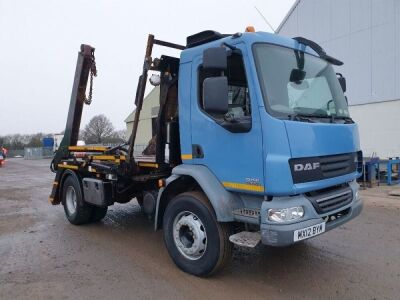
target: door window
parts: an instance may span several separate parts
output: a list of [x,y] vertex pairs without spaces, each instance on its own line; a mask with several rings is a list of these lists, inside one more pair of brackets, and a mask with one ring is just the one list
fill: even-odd
[[201,66],[199,69],[199,106],[203,109],[203,99],[202,97],[203,83],[206,78],[211,77],[226,76],[228,80],[228,96],[229,102],[227,115],[229,115],[235,119],[239,119],[251,116],[251,106],[247,81],[245,71],[242,55],[238,54],[233,54],[228,57],[227,69],[225,72],[205,70]]

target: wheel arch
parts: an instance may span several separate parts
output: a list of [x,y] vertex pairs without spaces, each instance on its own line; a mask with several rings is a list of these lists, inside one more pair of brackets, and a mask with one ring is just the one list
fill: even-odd
[[172,170],[172,175],[166,179],[166,186],[160,189],[157,199],[155,221],[155,230],[162,228],[162,221],[165,210],[170,200],[179,194],[194,190],[200,190],[206,195],[214,211],[219,222],[230,222],[234,220],[232,213],[233,210],[242,206],[242,202],[238,196],[226,190],[215,176],[207,167],[200,165],[179,165]]

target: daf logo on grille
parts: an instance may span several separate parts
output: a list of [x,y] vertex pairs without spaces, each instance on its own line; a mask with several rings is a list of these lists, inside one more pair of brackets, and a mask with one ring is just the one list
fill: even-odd
[[315,163],[295,164],[294,167],[294,171],[298,172],[299,171],[309,171],[314,170],[320,168],[320,163],[318,162],[313,162]]

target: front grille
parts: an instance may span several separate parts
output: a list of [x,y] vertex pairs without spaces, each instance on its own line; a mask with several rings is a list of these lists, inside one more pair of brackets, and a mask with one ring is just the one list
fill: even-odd
[[359,152],[339,154],[335,155],[310,157],[296,158],[289,159],[289,163],[292,175],[293,183],[302,183],[327,179],[352,173],[356,171],[360,173],[362,169],[362,153],[360,150]]
[[330,178],[350,173],[356,171],[357,166],[356,153],[348,153],[344,154],[328,156],[324,156],[320,157],[320,166],[322,173],[323,178]]
[[311,192],[305,194],[306,196],[311,202],[318,213],[326,213],[335,210],[348,204],[352,201],[353,197],[353,193],[348,183],[339,185]]

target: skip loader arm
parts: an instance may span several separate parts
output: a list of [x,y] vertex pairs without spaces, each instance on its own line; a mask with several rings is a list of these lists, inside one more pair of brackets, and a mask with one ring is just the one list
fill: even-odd
[[92,82],[93,76],[97,76],[96,71],[94,54],[95,48],[91,47],[92,46],[82,44],[78,55],[74,79],[70,102],[69,110],[65,129],[64,136],[56,153],[51,163],[50,169],[54,172],[56,172],[56,177],[53,186],[49,201],[53,204],[59,204],[58,191],[59,182],[62,172],[59,168],[59,165],[62,159],[68,158],[69,154],[69,146],[76,146],[78,139],[83,107],[84,104],[90,104],[91,100],[91,90],[89,93],[89,98],[86,97],[86,89],[90,72],[91,74],[91,84]]

